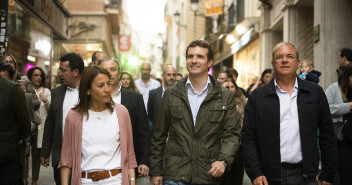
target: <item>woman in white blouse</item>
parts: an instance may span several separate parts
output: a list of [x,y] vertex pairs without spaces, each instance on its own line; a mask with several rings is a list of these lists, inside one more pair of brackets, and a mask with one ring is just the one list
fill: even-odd
[[114,103],[111,97],[110,75],[107,70],[96,66],[92,66],[85,69],[82,75],[79,87],[79,102],[74,108],[70,110],[65,120],[65,126],[62,146],[61,157],[59,165],[62,185],[68,185],[69,181],[74,185],[78,185],[82,184],[87,185],[135,185],[135,172],[134,170],[137,166],[133,145],[132,128],[128,110],[122,105]]
[[[39,176],[40,168],[40,154],[42,146],[42,142],[44,129],[45,119],[46,119],[48,110],[49,110],[51,98],[51,93],[49,89],[45,88],[45,74],[43,70],[39,67],[36,67],[29,69],[27,73],[28,78],[31,82],[40,101],[40,106],[38,111],[41,120],[41,124],[38,125],[38,130],[32,137],[31,141],[32,145],[31,149],[32,159],[32,185],[36,185]],[[28,173],[29,164],[28,166],[28,162],[26,165],[27,171]],[[24,178],[24,181],[26,185],[27,178]],[[25,174],[25,177],[28,177],[28,174]]]

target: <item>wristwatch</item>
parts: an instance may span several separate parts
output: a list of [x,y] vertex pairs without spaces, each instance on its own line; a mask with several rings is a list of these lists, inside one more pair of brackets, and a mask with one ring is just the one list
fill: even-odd
[[227,167],[227,165],[226,161],[219,161],[222,162],[225,167]]
[[136,179],[132,177],[132,178],[129,179],[129,181],[135,181]]

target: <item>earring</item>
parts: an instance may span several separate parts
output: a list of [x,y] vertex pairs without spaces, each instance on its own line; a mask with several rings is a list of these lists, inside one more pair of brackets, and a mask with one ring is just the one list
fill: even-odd
[[88,96],[91,94],[87,93]]

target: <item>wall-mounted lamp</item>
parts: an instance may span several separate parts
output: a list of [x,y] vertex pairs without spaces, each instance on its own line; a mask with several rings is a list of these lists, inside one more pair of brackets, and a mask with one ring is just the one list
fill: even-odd
[[199,11],[198,10],[198,4],[199,0],[191,0],[191,10],[195,12]]
[[182,27],[186,28],[188,26],[180,24],[180,14],[177,10],[174,14],[175,20],[176,25]]

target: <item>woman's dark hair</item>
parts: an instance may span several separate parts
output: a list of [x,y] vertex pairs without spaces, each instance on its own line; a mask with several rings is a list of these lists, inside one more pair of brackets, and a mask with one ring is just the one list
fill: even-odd
[[4,71],[8,72],[10,78],[13,79],[14,75],[15,75],[15,71],[12,67],[11,65],[3,63],[0,63],[0,72],[6,72]]
[[[108,71],[106,69],[96,66],[90,66],[85,69],[82,74],[79,87],[79,102],[73,109],[73,110],[77,110],[82,115],[86,114],[88,120],[89,116],[88,111],[91,106],[91,96],[87,94],[88,92],[91,88],[93,80],[95,79],[98,74],[102,74],[106,75],[110,80],[110,75]],[[112,97],[110,102],[106,103],[106,107],[112,112],[114,108],[113,107],[114,103],[112,99]]]
[[130,80],[130,83],[128,88],[125,89],[133,91],[136,92],[138,92],[138,89],[135,84],[134,79],[131,74],[130,74],[127,72],[122,72],[120,76],[120,79],[118,80],[121,80],[123,75],[124,75],[124,74],[129,76]]
[[264,82],[264,78],[265,74],[270,73],[271,74],[272,73],[272,69],[268,68],[269,69],[266,69],[262,72],[260,80],[263,85],[266,84]]
[[35,70],[39,70],[41,73],[41,81],[40,85],[41,87],[45,87],[46,77],[45,79],[45,74],[42,68],[38,67],[34,67],[30,69],[27,71],[27,76],[30,81],[31,81],[33,73]]
[[236,89],[236,92],[234,93],[235,97],[241,97],[239,96],[243,95],[241,91],[236,83],[233,78],[230,78],[226,79],[223,83],[224,85],[225,82],[229,82],[233,83]]
[[342,95],[344,99],[344,101],[347,93],[348,88],[349,90],[349,78],[352,74],[352,64],[350,64],[352,63],[348,64],[345,68],[340,74],[338,77],[338,83],[342,93]]

